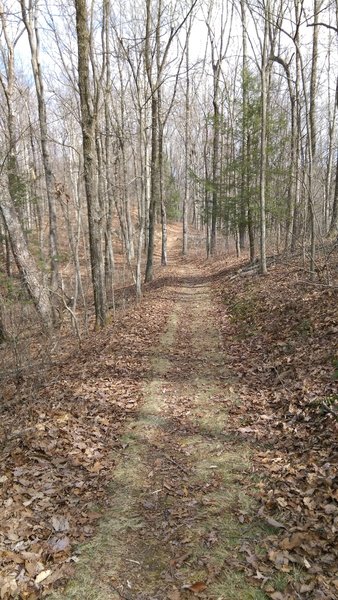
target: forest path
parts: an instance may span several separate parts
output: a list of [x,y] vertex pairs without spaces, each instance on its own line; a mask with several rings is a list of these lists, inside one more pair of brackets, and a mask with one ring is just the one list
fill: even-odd
[[123,451],[117,451],[112,460],[116,465],[112,473],[110,510],[103,518],[94,538],[82,548],[75,577],[61,594],[52,595],[53,599],[113,600],[121,598],[129,600],[179,600],[199,596],[216,600],[257,599],[265,598],[264,594],[247,584],[243,575],[233,570],[233,553],[245,540],[260,535],[257,526],[240,522],[241,511],[245,514],[252,501],[247,493],[246,476],[249,481],[250,455],[249,448],[227,433],[227,408],[235,399],[229,390],[229,374],[225,372],[218,330],[209,288],[200,277],[198,271],[181,264],[175,284],[158,291],[164,301],[175,299],[166,330],[152,356],[152,380],[144,382],[144,402],[136,418],[128,422],[123,433]]

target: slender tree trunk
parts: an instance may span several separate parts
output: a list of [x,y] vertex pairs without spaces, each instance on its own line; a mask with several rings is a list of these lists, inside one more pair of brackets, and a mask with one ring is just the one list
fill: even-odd
[[[208,186],[204,185],[204,196],[203,200],[204,206],[204,215],[205,213],[204,221],[206,229],[206,253],[208,259],[210,255],[211,238],[210,231],[211,231],[210,224],[210,202]],[[206,134],[207,137],[204,143],[204,154],[203,152],[204,160],[204,177],[205,181],[209,181],[209,172],[208,149],[208,129],[207,127]]]
[[188,252],[188,225],[189,207],[190,197],[189,174],[190,137],[190,62],[189,57],[191,27],[192,21],[190,20],[187,32],[186,49],[186,79],[185,102],[185,175],[184,186],[183,209],[183,240],[182,253],[184,257]]
[[[148,225],[148,237],[147,256],[145,276],[145,282],[150,282],[153,278],[153,269],[154,247],[155,233],[156,211],[158,200],[158,175],[157,171],[158,167],[158,111],[156,87],[154,86],[153,75],[153,59],[150,41],[151,41],[152,20],[151,11],[151,0],[146,0],[146,22],[145,45],[145,67],[151,94],[151,152],[150,175],[150,195]],[[156,32],[156,38],[158,35],[159,23],[157,23]],[[158,57],[156,62],[158,63]]]
[[111,181],[110,172],[112,160],[111,153],[111,134],[109,108],[111,81],[110,50],[110,14],[111,5],[110,0],[104,0],[103,7],[103,41],[105,57],[104,61],[105,75],[104,117],[105,127],[104,159],[105,163],[106,197],[106,207],[104,257],[105,286],[106,290],[107,300],[112,303],[114,309],[114,263],[113,240],[113,213],[114,199]]
[[128,170],[127,166],[126,145],[125,141],[126,135],[125,125],[126,121],[125,109],[126,105],[125,96],[125,86],[123,68],[118,59],[118,66],[120,82],[120,113],[119,136],[120,148],[122,160],[121,170],[122,168],[121,205],[120,211],[123,217],[125,248],[128,264],[131,268],[135,254],[134,247],[134,240],[133,227],[130,209],[130,202],[128,184]]
[[298,131],[297,110],[297,98],[294,84],[292,80],[289,64],[279,57],[275,56],[271,59],[283,66],[287,81],[290,100],[291,114],[291,128],[290,151],[290,164],[289,168],[290,174],[288,187],[286,220],[285,227],[285,235],[284,248],[286,252],[289,248],[291,235],[293,228],[294,209],[296,200],[295,198],[296,182],[297,146]]
[[317,81],[318,55],[319,11],[322,4],[322,0],[314,0],[314,17],[313,40],[312,64],[310,86],[310,98],[309,115],[308,132],[309,138],[308,149],[309,157],[308,180],[308,188],[309,192],[308,201],[308,208],[310,223],[310,266],[311,278],[313,279],[315,275],[316,234],[315,225],[316,216],[315,213],[315,198],[314,171],[317,146],[317,122],[316,115],[317,93]]
[[51,274],[51,291],[57,290],[59,283],[58,250],[57,222],[56,209],[56,200],[54,186],[54,179],[49,152],[47,116],[46,104],[43,79],[40,60],[40,44],[36,13],[33,14],[31,3],[27,12],[25,0],[20,0],[23,20],[27,31],[31,54],[31,61],[37,98],[42,158],[45,179],[49,213],[49,239]]
[[[336,157],[335,180],[335,185],[333,201],[332,208],[330,224],[328,235],[329,237],[336,235],[338,230],[338,152],[336,149]],[[338,79],[337,77],[336,92],[336,96],[335,100],[336,104],[336,110],[338,110]],[[337,13],[338,15],[338,8]]]
[[[338,77],[336,79],[335,99],[333,109],[331,107],[331,98],[332,100],[330,80],[328,79],[327,83],[328,89],[327,88],[328,102],[328,138],[329,136],[328,153],[326,166],[325,185],[325,198],[324,203],[323,226],[324,231],[328,234],[329,230],[329,225],[330,207],[331,197],[332,177],[334,157],[335,136],[336,132],[337,109]],[[331,42],[331,38],[330,36],[328,50],[328,72],[331,72],[332,64],[331,53],[332,55]]]
[[95,123],[95,118],[90,87],[90,71],[89,67],[90,49],[90,36],[87,21],[87,9],[86,0],[75,0],[77,37],[78,45],[78,77],[82,123],[83,154],[84,166],[84,175],[87,203],[89,230],[89,235],[92,281],[93,285],[96,322],[96,327],[103,327],[106,322],[106,296],[102,244],[101,213],[98,199],[96,173]]
[[159,194],[161,213],[161,227],[162,231],[161,250],[161,265],[166,267],[168,262],[167,253],[167,218],[165,202],[164,185],[163,157],[164,128],[162,114],[162,101],[161,88],[157,89],[158,117],[158,172]]
[[166,209],[164,199],[162,196],[161,203],[161,214],[162,234],[161,265],[166,266],[168,262],[167,251],[167,222]]
[[137,251],[136,276],[136,294],[137,302],[140,302],[142,297],[142,274],[141,270],[142,262],[142,255],[144,239],[145,225],[145,218],[147,207],[147,200],[149,183],[148,182],[148,141],[146,131],[146,123],[147,119],[146,110],[142,105],[141,99],[139,99],[140,118],[139,137],[139,147],[141,175],[141,189],[139,205],[139,229]]
[[145,277],[145,281],[148,282],[152,281],[153,277],[154,239],[155,241],[156,207],[158,203],[159,190],[158,181],[158,116],[157,95],[153,92],[151,103],[152,122],[151,135],[151,166],[150,195],[149,218],[148,250]]
[[269,9],[268,7],[265,16],[261,71],[261,139],[260,162],[260,272],[263,276],[267,273],[266,254],[266,183],[267,161],[267,111],[268,89],[268,16]]
[[0,290],[0,344],[5,341],[6,341],[10,340],[11,336],[10,331],[10,327],[5,300],[2,295]]
[[247,129],[248,93],[248,87],[247,80],[248,76],[247,37],[246,1],[247,0],[241,0],[242,41],[242,159],[241,182],[240,208],[239,213],[239,251],[244,250],[245,246],[246,221],[247,203],[251,201],[247,198],[248,192],[246,185],[247,181],[248,159],[247,144]]
[[[300,166],[301,144],[302,127],[300,93],[301,71],[301,59],[299,49],[299,27],[297,26],[295,38],[296,54],[296,66],[295,89],[295,164],[295,169],[294,173],[295,181],[295,193],[293,210],[291,244],[291,252],[294,252],[296,248],[300,233],[300,225],[299,220],[300,214],[301,192],[301,171]],[[296,23],[299,23],[301,16],[301,8],[299,0],[294,0],[295,4],[295,15]]]
[[213,144],[212,148],[213,152],[212,159],[212,184],[213,188],[212,193],[211,228],[211,237],[210,250],[211,254],[214,254],[216,247],[216,234],[218,210],[219,184],[219,159],[220,137],[220,114],[218,102],[219,102],[219,88],[220,66],[219,59],[213,64],[214,80],[213,103]]
[[335,185],[333,202],[330,226],[329,230],[328,235],[333,237],[337,234],[338,230],[338,151],[337,153],[336,164]]
[[[106,135],[105,142],[105,172],[107,188],[107,213],[105,223],[105,282],[107,297],[110,302],[114,302],[114,263],[113,240],[113,210],[114,200],[113,191],[111,183],[110,171],[111,165],[111,147],[109,135]],[[106,99],[105,106],[105,114],[106,132],[109,132],[109,126],[108,103]]]
[[256,257],[255,244],[255,233],[252,214],[252,209],[250,204],[248,207],[248,228],[249,244],[250,262],[252,263],[254,262]]

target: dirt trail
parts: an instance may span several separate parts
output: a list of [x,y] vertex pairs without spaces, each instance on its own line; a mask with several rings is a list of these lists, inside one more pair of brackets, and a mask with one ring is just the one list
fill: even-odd
[[193,597],[196,592],[202,597],[221,600],[266,598],[262,592],[249,586],[240,572],[236,573],[227,561],[246,539],[260,538],[259,525],[240,523],[238,516],[248,510],[252,501],[245,485],[245,477],[251,481],[250,450],[227,434],[227,406],[236,399],[231,392],[229,373],[225,372],[217,327],[209,290],[200,278],[198,271],[189,271],[189,278],[185,267],[181,266],[176,285],[158,290],[164,301],[175,298],[174,307],[159,346],[154,348],[152,360],[153,380],[144,382],[144,402],[136,420],[130,421],[123,432],[123,452],[113,456],[115,464],[111,486],[111,506],[109,512],[102,520],[95,537],[82,549],[75,578],[62,594],[53,594],[52,599],[112,600],[121,598],[131,600],[176,600]]

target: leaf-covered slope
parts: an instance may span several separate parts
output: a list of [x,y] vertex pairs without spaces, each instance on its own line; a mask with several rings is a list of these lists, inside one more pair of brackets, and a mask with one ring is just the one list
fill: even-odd
[[272,534],[266,539],[264,556],[254,556],[244,548],[245,570],[249,576],[268,581],[272,567],[280,574],[282,592],[267,583],[264,588],[275,600],[292,598],[337,598],[338,592],[337,548],[338,514],[337,465],[337,437],[338,395],[337,384],[338,336],[337,287],[305,282],[303,273],[295,260],[273,265],[268,276],[263,278],[254,272],[249,275],[233,271],[213,284],[218,303],[225,362],[236,379],[233,388],[238,398],[238,405],[232,408],[229,425],[240,439],[250,440],[255,449],[254,458],[258,472],[264,475],[258,495],[261,505],[260,514],[273,528]]

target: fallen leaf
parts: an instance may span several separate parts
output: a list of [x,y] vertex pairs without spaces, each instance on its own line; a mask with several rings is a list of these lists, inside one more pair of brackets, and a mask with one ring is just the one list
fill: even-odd
[[289,559],[287,553],[279,552],[272,550],[270,550],[268,554],[270,561],[274,563],[277,569],[282,571],[287,572],[289,563]]
[[280,522],[271,517],[265,517],[266,522],[271,526],[275,528],[281,528],[286,529],[286,526]]
[[11,597],[15,597],[17,592],[17,585],[16,581],[13,577],[9,577],[2,580],[3,581],[0,590],[0,596],[1,600],[3,600],[6,598]]
[[301,594],[303,594],[308,593],[313,591],[315,583],[313,582],[308,585],[305,584],[301,585],[300,590],[299,590]]
[[66,549],[70,547],[70,541],[68,537],[67,536],[60,539],[55,538],[51,540],[50,539],[49,545],[53,553],[57,553],[65,551]]
[[34,577],[44,569],[44,567],[42,563],[34,561],[26,561],[25,564],[25,569],[28,575],[33,578]]
[[271,594],[270,593],[270,598],[273,600],[285,600],[285,596],[280,592],[278,591]]
[[67,518],[63,516],[57,517],[58,516],[53,516],[51,520],[52,524],[53,527],[56,532],[64,532],[69,531],[69,522]]
[[41,572],[36,576],[35,580],[35,584],[39,584],[49,577],[51,575],[52,571],[53,570],[48,569]]
[[207,588],[207,586],[205,582],[196,582],[196,583],[188,587],[187,589],[192,592],[197,594],[203,591]]
[[251,427],[240,427],[242,428],[238,428],[238,431],[243,434],[250,433],[257,433],[257,429],[255,429]]
[[98,473],[105,467],[101,463],[97,461],[97,462],[93,463],[95,464],[89,468],[89,471],[92,473]]
[[307,541],[309,537],[308,534],[301,532],[295,532],[291,537],[285,538],[280,542],[279,546],[284,550],[292,550]]

